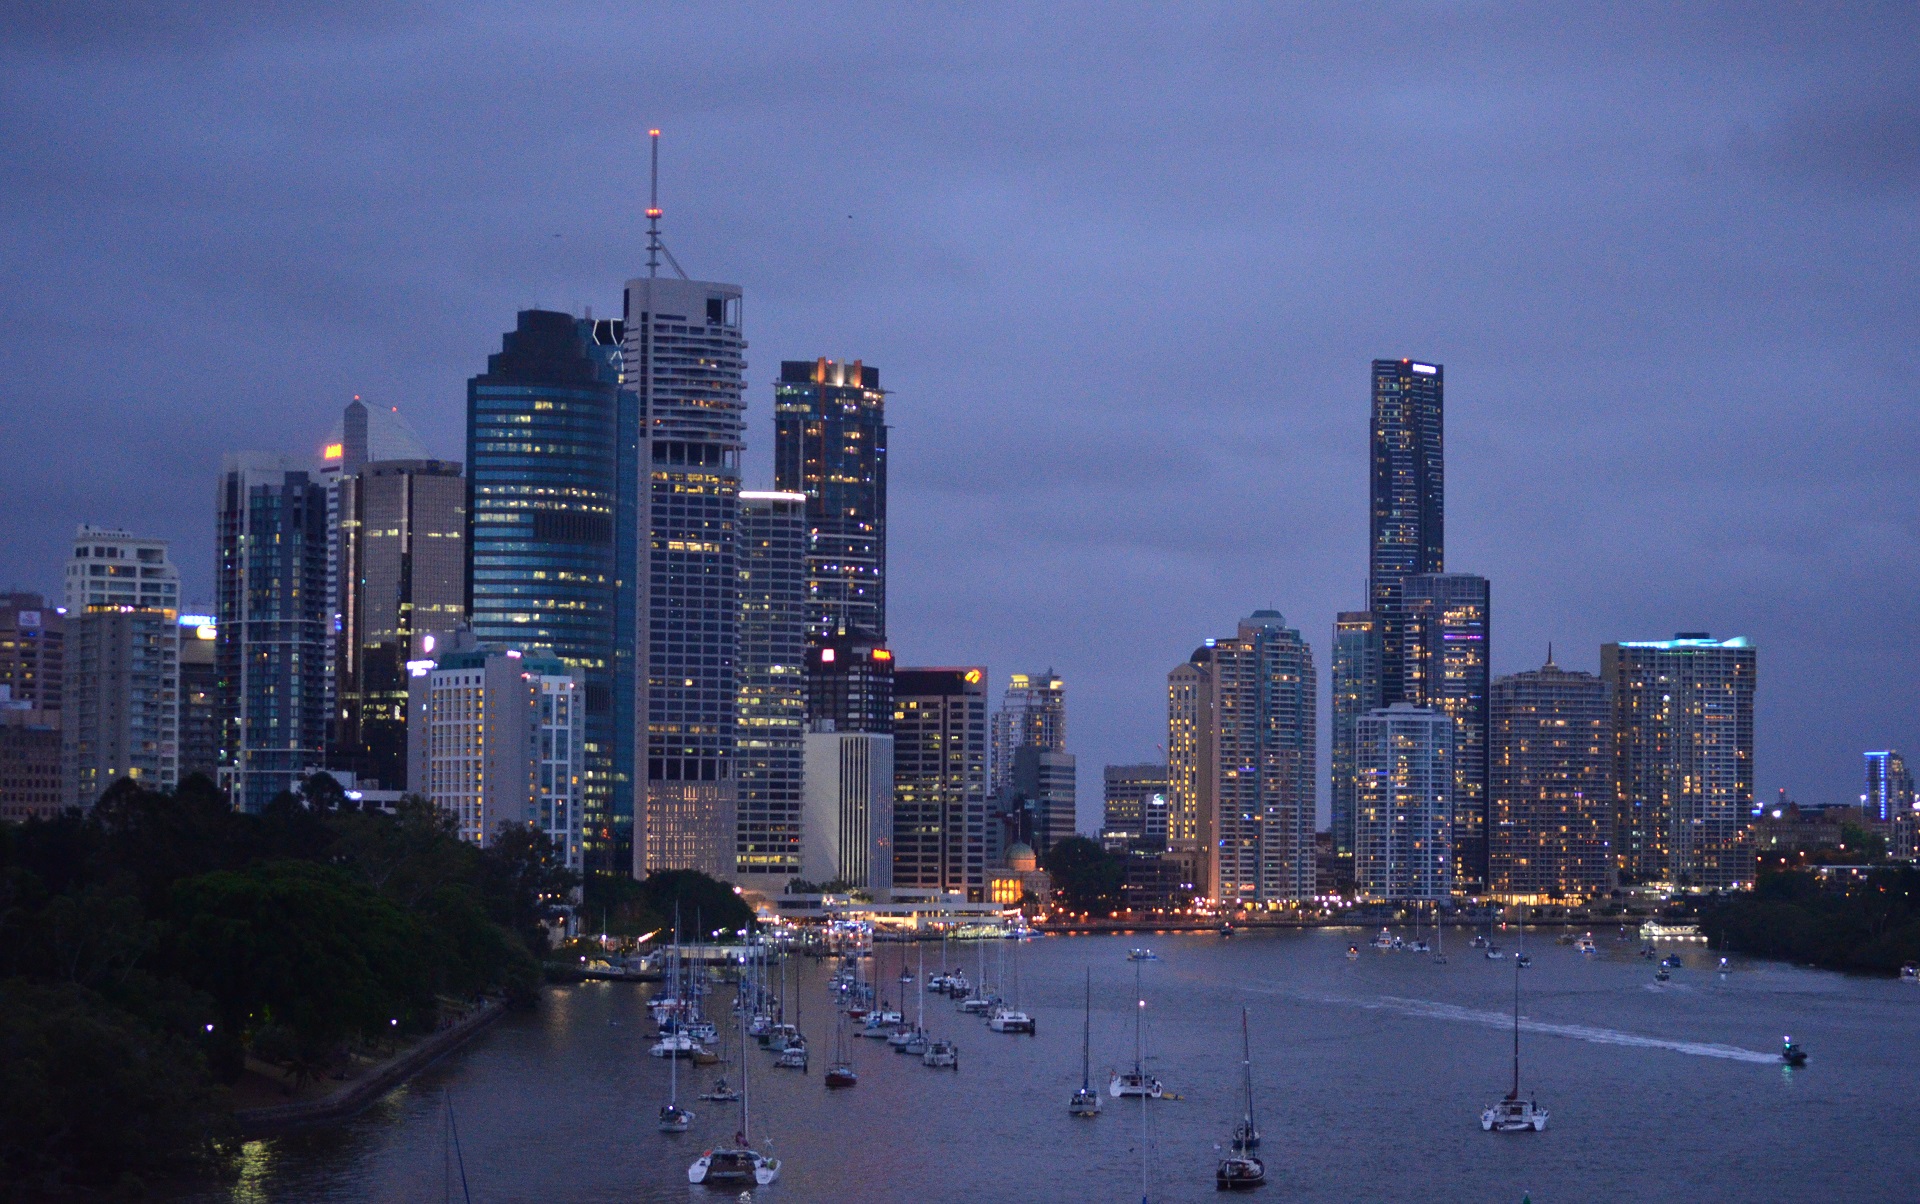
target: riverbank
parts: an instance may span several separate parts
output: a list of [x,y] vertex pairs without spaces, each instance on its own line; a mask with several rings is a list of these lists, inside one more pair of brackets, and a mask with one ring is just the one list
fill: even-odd
[[296,1129],[346,1120],[470,1039],[506,1011],[504,1002],[490,999],[451,1024],[425,1036],[384,1061],[365,1068],[335,1090],[317,1097],[283,1104],[235,1109],[234,1120],[242,1138],[254,1139]]

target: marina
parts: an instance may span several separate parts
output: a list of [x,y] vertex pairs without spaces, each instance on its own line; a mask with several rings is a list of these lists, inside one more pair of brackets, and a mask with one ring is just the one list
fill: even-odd
[[[1453,962],[1364,948],[1376,930],[1332,929],[1157,937],[1158,962],[1129,963],[1127,936],[1046,938],[1019,947],[1022,1008],[1037,1020],[1037,1037],[1002,1041],[946,994],[926,993],[926,1028],[967,1050],[958,1073],[929,1073],[920,1059],[862,1052],[857,1089],[827,1091],[820,1075],[774,1073],[775,1053],[749,1038],[743,1067],[737,1027],[722,1043],[729,1061],[702,1073],[750,1083],[754,1151],[779,1163],[777,1183],[752,1185],[754,1199],[818,1202],[898,1198],[909,1177],[915,1201],[1027,1200],[1070,1159],[1086,1199],[1140,1199],[1181,1202],[1211,1198],[1235,1128],[1257,1110],[1266,1195],[1276,1198],[1432,1201],[1436,1197],[1489,1200],[1901,1198],[1920,1169],[1914,1143],[1882,1141],[1853,1120],[1871,1114],[1898,1132],[1920,1121],[1910,1087],[1920,1069],[1920,998],[1909,986],[1733,957],[1723,977],[1718,953],[1681,946],[1675,983],[1655,991],[1635,944],[1607,939],[1592,953],[1534,938],[1516,1023],[1512,960]],[[549,988],[538,1010],[508,1015],[467,1047],[345,1125],[249,1144],[238,1184],[185,1196],[192,1201],[439,1199],[445,1143],[443,1090],[456,1103],[472,1200],[732,1201],[744,1187],[691,1187],[689,1163],[732,1140],[740,1102],[702,1104],[688,1133],[661,1133],[654,1127],[675,1067],[645,1054],[653,1038],[646,985],[593,981]],[[1106,1115],[1073,1115],[1066,1106],[1094,1069],[1131,1066],[1138,1022],[1145,1072],[1175,1082],[1183,1099],[1107,1100]],[[1554,1109],[1551,1129],[1505,1139],[1482,1132],[1479,1113],[1508,1083],[1516,1027],[1523,1042],[1525,1088]],[[785,968],[787,1009],[831,1041],[835,962],[792,958]],[[949,962],[998,977],[1001,943],[952,943]],[[728,1029],[735,986],[713,981],[704,1013]],[[897,997],[900,955],[859,961]],[[1783,1061],[1781,1033],[1815,1054],[1802,1068]],[[1368,1115],[1368,1141],[1353,1142],[1348,1119]],[[1379,1159],[1381,1148],[1418,1150],[1419,1158]],[[766,968],[776,998],[783,968]]]

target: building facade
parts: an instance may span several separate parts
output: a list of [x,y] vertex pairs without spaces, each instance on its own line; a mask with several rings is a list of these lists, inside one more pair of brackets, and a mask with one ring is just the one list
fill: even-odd
[[[1018,840],[1050,853],[1056,844],[1077,834],[1077,760],[1071,753],[1057,752],[1030,744],[1015,749],[1010,787],[1011,805],[1008,812],[1013,818]],[[1004,859],[1005,840],[987,851],[991,863]]]
[[1441,904],[1452,897],[1455,860],[1451,839],[1452,797],[1456,777],[1453,766],[1454,720],[1443,712],[1399,702],[1361,717],[1357,725],[1357,767],[1355,881],[1357,896],[1369,902]]
[[987,862],[988,728],[986,672],[982,667],[900,669],[894,676],[894,886],[963,892],[971,903],[985,898]]
[[739,543],[740,547],[739,691],[736,706],[736,753],[738,799],[734,874],[740,882],[776,887],[802,872],[803,781],[806,753],[805,653],[806,621],[806,497],[797,493],[744,491],[740,495]]
[[736,865],[735,718],[739,628],[738,500],[744,432],[744,350],[740,289],[735,285],[649,276],[629,280],[625,293],[623,365],[625,385],[638,395],[642,417],[639,456],[648,478],[639,491],[640,631],[635,675],[643,685],[635,731],[645,733],[644,751],[636,740],[636,772],[645,774],[644,802],[634,846],[635,876],[662,869],[694,868],[730,878]]
[[329,521],[326,489],[311,469],[289,458],[252,453],[225,456],[217,498],[216,655],[220,693],[222,777],[236,808],[258,812],[278,795],[296,789],[301,769],[323,763],[329,714],[330,609],[326,593]]
[[1487,789],[1490,722],[1490,587],[1487,579],[1472,574],[1412,574],[1402,581],[1399,605],[1401,629],[1403,701],[1448,713],[1456,725],[1453,762],[1456,775],[1451,833],[1455,857],[1454,889],[1471,896],[1483,893],[1487,882]]
[[41,595],[23,592],[0,593],[0,820],[18,821],[57,813],[65,803],[61,722],[64,697],[65,608],[49,606]]
[[805,651],[805,685],[806,711],[809,730],[887,734],[892,731],[894,659],[891,651],[873,633],[858,629],[810,642]]
[[1602,646],[1602,677],[1609,687],[1613,711],[1616,806],[1614,858],[1624,880],[1683,889],[1736,889],[1752,885],[1756,871],[1748,835],[1753,801],[1753,709],[1757,654],[1745,638],[1716,640],[1706,633],[1685,632],[1671,640],[1613,643]]
[[1371,611],[1341,612],[1336,616],[1333,635],[1331,723],[1330,826],[1335,856],[1350,859],[1353,853],[1356,776],[1355,745],[1358,717],[1385,705],[1383,695],[1381,623]]
[[1895,750],[1865,752],[1865,789],[1861,798],[1866,820],[1877,823],[1890,823],[1903,819],[1911,819],[1915,800],[1914,779],[1901,753]]
[[176,611],[96,605],[67,617],[67,689],[61,718],[66,806],[88,809],[118,780],[127,779],[158,792],[171,792],[178,783],[178,632]]
[[1387,704],[1405,700],[1403,680],[1404,654],[1399,616],[1401,584],[1411,575],[1444,573],[1444,374],[1442,366],[1403,359],[1372,361],[1369,608],[1379,621],[1382,653],[1382,696]]
[[783,361],[775,390],[775,488],[806,495],[808,634],[810,643],[858,630],[884,642],[886,635],[887,428],[885,418],[885,392],[880,388],[878,370],[857,360],[845,364],[822,358],[812,361]]
[[631,839],[632,724],[622,722],[621,700],[632,695],[631,662],[620,657],[622,641],[630,653],[634,635],[621,629],[622,593],[632,589],[633,531],[622,529],[621,467],[637,424],[637,400],[621,386],[620,354],[598,337],[596,324],[564,313],[526,309],[488,362],[486,372],[468,380],[465,608],[472,632],[482,644],[548,653],[581,674],[585,700],[583,838],[589,866],[612,868]]
[[[581,869],[585,725],[584,672],[553,657],[480,647],[468,636],[438,650],[437,658],[417,660],[409,676],[408,790],[423,795],[455,820],[458,837],[485,848],[505,830],[522,826],[545,833],[564,854],[568,868]],[[415,646],[430,645],[435,637],[421,636]]]
[[992,790],[997,797],[1007,795],[1013,788],[1015,752],[1025,746],[1058,753],[1066,752],[1066,706],[1063,680],[1051,668],[1041,674],[1011,673],[1000,707],[992,716]]
[[1614,805],[1612,709],[1605,681],[1591,674],[1561,670],[1550,658],[1541,669],[1495,679],[1490,692],[1491,728],[1488,789],[1489,892],[1506,902],[1530,904],[1579,902],[1605,895],[1613,886],[1612,834]]
[[1168,764],[1105,765],[1103,772],[1103,818],[1101,835],[1103,844],[1114,850],[1142,847],[1162,849],[1167,848],[1170,787]]
[[217,783],[222,760],[217,649],[218,633],[214,615],[184,614],[179,617],[178,640],[179,685],[178,690],[178,776],[181,781],[197,774]]
[[870,891],[879,899],[892,888],[894,867],[893,736],[884,734],[826,730],[805,733],[803,876],[818,885]]
[[1204,893],[1213,873],[1217,758],[1215,751],[1216,730],[1214,696],[1213,649],[1210,644],[1197,648],[1186,662],[1171,670],[1168,677],[1168,849],[1193,859],[1193,878],[1197,889]]
[[1311,900],[1316,886],[1317,682],[1311,650],[1278,612],[1261,609],[1242,621],[1234,638],[1212,641],[1213,856],[1206,895],[1227,905],[1268,905]]

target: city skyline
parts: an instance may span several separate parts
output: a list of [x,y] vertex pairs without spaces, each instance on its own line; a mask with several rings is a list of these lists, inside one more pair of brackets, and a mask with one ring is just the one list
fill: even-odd
[[[1573,113],[1518,115],[1525,87],[1553,86],[1535,67],[1483,79],[1491,49],[1459,47],[1421,111],[1457,121],[1396,117],[1392,86],[1364,71],[1337,140],[1419,148],[1427,165],[1419,200],[1393,193],[1354,158],[1328,157],[1313,124],[1238,131],[1217,125],[1184,135],[1201,149],[1240,133],[1296,141],[1384,219],[1378,236],[1325,216],[1329,195],[1288,176],[1241,236],[1201,217],[1221,188],[1263,181],[1250,162],[1145,185],[1116,123],[1069,104],[1032,138],[932,151],[932,139],[833,95],[763,129],[733,131],[660,90],[615,107],[610,124],[534,152],[512,138],[494,167],[452,172],[472,208],[449,204],[446,158],[421,166],[401,207],[352,152],[363,145],[334,108],[320,106],[309,161],[341,177],[352,204],[323,191],[312,216],[268,245],[208,187],[210,160],[190,158],[175,183],[120,191],[182,202],[177,231],[216,252],[219,287],[147,233],[131,204],[75,186],[99,249],[70,245],[32,191],[16,200],[48,245],[21,273],[48,313],[104,311],[119,292],[164,327],[134,388],[77,370],[79,346],[21,312],[11,344],[22,386],[104,433],[77,465],[55,435],[21,425],[0,497],[19,518],[0,537],[8,582],[52,597],[65,534],[80,521],[173,541],[189,606],[213,598],[211,535],[202,516],[220,452],[248,446],[308,454],[351,393],[410,416],[431,452],[458,460],[459,392],[511,316],[531,301],[618,314],[618,276],[642,260],[632,223],[648,124],[667,128],[667,194],[677,248],[751,297],[747,336],[762,350],[748,376],[748,484],[769,481],[773,365],[783,356],[856,351],[912,403],[893,420],[889,640],[905,664],[1054,665],[1074,684],[1082,827],[1091,829],[1102,765],[1150,760],[1163,722],[1160,675],[1191,648],[1192,635],[1271,604],[1305,632],[1328,675],[1327,631],[1363,598],[1365,363],[1373,358],[1423,355],[1449,367],[1449,564],[1485,574],[1501,593],[1495,675],[1536,667],[1549,639],[1568,669],[1598,669],[1598,646],[1686,629],[1749,635],[1766,651],[1766,687],[1756,696],[1755,794],[1848,803],[1864,749],[1909,747],[1916,686],[1874,672],[1847,600],[1867,587],[1852,562],[1889,512],[1897,572],[1905,571],[1911,474],[1895,473],[1878,449],[1905,445],[1915,419],[1898,383],[1870,352],[1912,323],[1912,296],[1874,267],[1909,259],[1913,224],[1852,222],[1860,208],[1912,205],[1912,158],[1881,134],[1879,88],[1911,86],[1885,48],[1911,42],[1871,17],[1810,35],[1790,52],[1720,37],[1713,19],[1668,17],[1610,50],[1579,31],[1606,32],[1605,18],[1573,19],[1569,86],[1599,89]],[[111,97],[127,44],[85,42],[55,23],[11,69],[45,95],[84,79]],[[1556,247],[1535,284],[1512,272],[1497,238],[1507,215],[1475,186],[1515,179],[1489,155],[1498,149],[1527,174],[1533,202],[1579,196],[1563,218],[1531,212],[1529,240]],[[1173,384],[1156,384],[1147,362],[1193,351],[1225,364],[1226,380],[1207,397],[1225,446],[1164,452],[1157,437],[1202,411]],[[158,153],[179,152],[187,109],[177,92],[139,108],[134,127],[96,139],[87,106],[28,118],[43,128],[79,131],[44,143],[127,148],[144,138]],[[835,181],[825,165],[847,161],[837,117],[902,166],[880,198]],[[236,179],[236,197],[266,211],[319,185],[285,162]],[[1722,86],[1723,107],[1696,116],[1657,43],[1714,45],[1690,78]],[[1194,531],[1200,518],[1231,502],[1284,517],[1249,543]],[[510,169],[590,153],[591,171],[568,171],[577,200],[531,192]],[[904,68],[909,81],[1014,49],[980,32]],[[1159,232],[1139,261],[1123,267],[1112,250],[1140,231],[1108,208],[1116,200],[1147,200]],[[1271,20],[1200,39],[1195,55],[1229,58],[1281,35]],[[1625,114],[1670,119],[1638,149],[1605,138],[1588,148],[1581,136]],[[557,129],[560,96],[515,74],[505,86],[530,103],[514,120]],[[1875,626],[1908,655],[1913,604],[1898,594]],[[702,62],[723,43],[692,16],[674,18],[687,56]],[[1141,328],[1148,295],[1167,298],[1140,349],[1109,341],[1104,327]],[[1606,68],[1639,63],[1662,85],[1628,98]],[[459,126],[443,155],[462,163],[497,116]],[[367,266],[417,236],[426,252],[475,243],[429,271],[415,252]],[[1043,21],[1015,66],[1060,48],[1065,31]],[[286,29],[247,35],[245,53],[271,59],[288,48]],[[1310,22],[1298,35],[1321,55],[1354,31]],[[259,115],[303,94],[301,80],[241,103]],[[1498,44],[1518,58],[1547,31],[1521,22]],[[923,91],[903,99],[908,114],[942,123],[952,116]],[[1164,167],[1197,164],[1196,151],[1162,142],[1149,157]],[[179,47],[229,70],[216,40],[183,35]],[[1065,313],[1044,350],[1013,332]],[[1348,283],[1406,267],[1395,296]],[[1295,228],[1320,232],[1319,250],[1275,251]],[[1060,175],[1022,184],[1020,167],[1059,156]],[[1228,319],[1218,331],[1200,297],[1226,292]],[[1038,284],[1083,268],[1099,290]],[[208,155],[245,145],[244,135],[217,126]],[[449,88],[462,82],[440,59],[418,69]],[[1323,58],[1300,66],[1309,79],[1353,69]],[[129,173],[149,182],[160,159],[129,154]],[[1840,322],[1818,317],[1843,300],[1870,314]],[[1231,265],[1250,261],[1280,285],[1251,283]],[[388,127],[396,146],[423,145],[404,122]],[[990,107],[988,134],[1014,129],[1010,114]],[[952,297],[921,305],[926,274]],[[1058,212],[1092,214],[1083,240]],[[772,111],[764,90],[739,102],[752,114]],[[1440,18],[1403,13],[1416,36]],[[1793,217],[1734,197],[1763,194]],[[259,370],[298,362],[298,380]]]

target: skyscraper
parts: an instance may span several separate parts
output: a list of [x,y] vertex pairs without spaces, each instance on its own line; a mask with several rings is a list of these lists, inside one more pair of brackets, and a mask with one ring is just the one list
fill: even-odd
[[745,406],[741,290],[735,285],[651,276],[629,280],[625,296],[623,359],[626,385],[638,393],[643,419],[641,458],[651,477],[640,497],[645,610],[637,673],[644,684],[646,791],[642,840],[635,838],[635,874],[661,869],[696,868],[731,877],[736,836],[735,715],[739,611],[737,524]]
[[894,886],[964,892],[970,902],[984,901],[986,888],[987,726],[986,670],[981,667],[901,669],[894,676]]
[[1865,752],[1865,790],[1863,794],[1863,809],[1867,820],[1879,823],[1888,823],[1903,819],[1911,819],[1915,796],[1914,781],[1901,753],[1894,750]]
[[783,361],[775,395],[775,484],[778,489],[806,494],[809,548],[807,555],[808,633],[810,643],[856,629],[884,641],[886,634],[886,570],[887,432],[884,396],[877,369],[856,361],[841,363],[822,358],[814,361]]
[[1396,703],[1361,717],[1357,724],[1356,749],[1357,766],[1355,880],[1359,898],[1383,902],[1445,902],[1452,895],[1455,860],[1451,840],[1454,720],[1440,711]]
[[389,789],[402,789],[407,775],[407,660],[411,636],[416,632],[449,632],[464,621],[466,586],[466,486],[459,463],[431,460],[378,460],[365,463],[334,487],[339,592],[335,602],[335,718],[328,762]]
[[1105,765],[1103,773],[1103,809],[1102,840],[1111,847],[1125,848],[1138,844],[1151,848],[1167,848],[1170,785],[1168,764]]
[[61,723],[64,696],[65,618],[60,608],[47,605],[41,594],[0,592],[0,820],[12,821],[57,814],[65,800]]
[[987,860],[998,866],[1006,848],[1015,842],[1026,842],[1044,857],[1058,841],[1076,833],[1077,767],[1074,757],[1065,751],[1066,717],[1064,682],[1051,668],[1042,674],[1012,673],[1000,707],[992,716],[990,809],[995,813],[988,829]]
[[1210,883],[1215,855],[1216,778],[1217,770],[1213,650],[1211,642],[1194,650],[1187,662],[1175,667],[1168,675],[1168,849],[1194,858],[1196,882]]
[[1415,705],[1439,710],[1451,716],[1456,726],[1453,761],[1456,777],[1451,835],[1455,858],[1453,887],[1471,896],[1484,890],[1487,881],[1486,794],[1490,715],[1488,697],[1490,674],[1490,586],[1485,577],[1462,574],[1420,574],[1406,576],[1401,585],[1398,615],[1401,626],[1403,700]]
[[1037,674],[1015,673],[1010,675],[1001,705],[992,718],[992,789],[998,797],[1011,789],[1014,770],[1014,754],[1018,748],[1030,746],[1054,752],[1064,752],[1066,747],[1066,711],[1064,682],[1050,667],[1046,672]]
[[1744,637],[1716,640],[1706,633],[1681,632],[1672,640],[1604,644],[1601,675],[1611,691],[1615,744],[1616,834],[1613,854],[1624,879],[1637,883],[1665,883],[1680,889],[1733,889],[1752,884],[1756,872],[1747,835],[1753,800],[1753,709],[1757,654]]
[[740,492],[740,670],[736,717],[736,757],[738,785],[735,872],[741,881],[777,887],[802,871],[802,813],[806,718],[804,687],[806,567],[807,534],[804,496],[793,492]]
[[1371,450],[1369,608],[1381,622],[1383,698],[1388,703],[1404,700],[1402,639],[1399,628],[1400,586],[1409,575],[1444,572],[1443,366],[1402,360],[1373,360]]
[[1353,852],[1356,776],[1355,743],[1358,717],[1383,706],[1381,623],[1371,611],[1339,612],[1334,626],[1332,668],[1331,833],[1335,854],[1350,858]]
[[465,602],[470,626],[478,641],[504,648],[547,652],[584,677],[583,844],[587,866],[610,869],[630,834],[621,770],[631,759],[633,732],[619,720],[617,700],[634,689],[619,661],[621,590],[631,588],[632,539],[621,539],[620,462],[624,429],[637,422],[637,400],[622,388],[618,352],[597,339],[595,323],[563,313],[525,309],[481,374],[468,381]]
[[806,648],[806,715],[803,838],[806,877],[820,884],[835,883],[877,891],[892,887],[894,863],[894,665],[892,653],[871,631],[857,628],[816,639]]
[[1279,612],[1260,609],[1241,622],[1234,638],[1211,641],[1213,782],[1213,862],[1206,877],[1206,895],[1227,904],[1270,904],[1311,900],[1316,884],[1314,837],[1317,775],[1316,674],[1310,649]]
[[806,650],[805,690],[808,727],[810,731],[890,734],[892,730],[894,661],[892,653],[879,638],[861,628],[812,642]]
[[178,775],[181,781],[197,773],[217,782],[221,763],[220,684],[218,665],[218,631],[213,615],[182,615],[179,619],[179,712]]
[[170,791],[178,782],[179,667],[177,626],[179,577],[164,540],[138,538],[129,532],[84,526],[77,529],[65,576],[66,607],[65,696],[62,714],[65,805],[88,808],[119,778],[130,778],[155,790]]
[[328,720],[329,605],[326,591],[329,527],[326,490],[314,471],[286,457],[241,452],[224,457],[217,507],[217,663],[220,681],[221,745],[228,760],[221,775],[237,808],[258,812],[279,794],[295,789],[301,771],[322,764]]
[[1561,670],[1550,658],[1541,669],[1495,679],[1490,692],[1491,731],[1488,791],[1489,892],[1499,899],[1521,903],[1577,902],[1603,895],[1612,887],[1613,767],[1613,725],[1606,683],[1595,675]]

